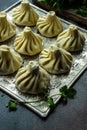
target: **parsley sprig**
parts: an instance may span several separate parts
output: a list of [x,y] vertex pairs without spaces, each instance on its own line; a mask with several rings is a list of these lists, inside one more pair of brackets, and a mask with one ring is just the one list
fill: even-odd
[[16,100],[14,101],[15,100],[10,100],[6,106],[9,110],[10,111],[16,111],[17,109],[17,104]]
[[41,97],[41,99],[34,101],[29,101],[31,102],[27,101],[28,102],[24,101],[15,100],[11,99],[8,103],[7,106],[11,112],[12,111],[13,111],[17,109],[17,104],[20,103],[24,103],[22,104],[29,103],[33,103],[43,101],[45,101],[50,108],[50,110],[54,110],[54,109],[56,105],[54,102],[53,97],[57,95],[60,95],[62,100],[60,101],[63,103],[67,102],[69,98],[70,99],[73,99],[76,94],[76,90],[73,88],[68,88],[66,85],[64,86],[59,89],[59,93],[57,94],[53,94],[55,95],[50,96],[47,94],[45,94],[45,95]]
[[66,84],[64,87],[63,85],[62,89],[61,87],[59,91],[60,91],[62,102],[65,103],[69,100],[67,99],[73,99],[76,94],[76,90],[73,88],[67,88]]

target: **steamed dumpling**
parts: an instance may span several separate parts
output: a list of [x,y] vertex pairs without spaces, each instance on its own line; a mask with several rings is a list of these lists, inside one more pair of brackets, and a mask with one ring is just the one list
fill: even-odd
[[25,26],[24,31],[17,35],[14,43],[15,50],[22,54],[32,56],[37,54],[41,52],[42,48],[42,39],[39,34],[33,33],[30,27],[26,27]]
[[37,24],[37,28],[40,33],[44,36],[48,37],[52,37],[57,36],[61,31],[62,33],[63,27],[61,21],[57,18],[54,11],[49,11],[47,15],[43,17],[38,19]]
[[43,93],[47,92],[48,88],[50,85],[50,77],[48,73],[43,69],[40,67],[39,67],[38,63],[34,61],[30,61],[28,65],[24,67],[23,67],[20,69],[19,70],[15,78],[15,81],[16,87],[20,92],[30,94],[36,94]]
[[39,63],[41,66],[42,67],[50,73],[53,74],[59,74],[69,72],[70,69],[72,64],[72,59],[73,59],[71,54],[65,50],[61,48],[59,48],[56,46],[51,45],[48,49],[44,49],[41,54],[39,58]]
[[22,4],[20,5],[13,10],[13,20],[17,25],[26,26],[32,26],[36,25],[37,20],[39,17],[39,16],[31,6],[32,5],[30,5],[28,0],[24,0],[20,3]]
[[7,75],[13,73],[19,69],[22,65],[22,61],[23,63],[22,59],[18,53],[17,55],[17,51],[16,53],[13,49],[10,48],[6,45],[1,45],[0,48],[0,75]]
[[68,29],[64,30],[63,32],[58,35],[57,42],[57,46],[60,47],[61,47],[70,52],[74,52],[79,51],[83,49],[83,46],[85,42],[85,36],[84,38],[83,34],[81,34],[77,27],[78,26],[72,25],[70,25]]
[[16,31],[16,26],[14,24],[7,20],[7,16],[5,12],[0,12],[0,42],[2,42],[10,38],[15,35]]
[[61,21],[56,17],[58,16],[56,16],[54,11],[49,11],[47,15],[43,17],[38,19],[37,24],[37,28],[40,33],[44,36],[48,37],[52,37],[56,36],[60,33],[61,33],[63,29]]

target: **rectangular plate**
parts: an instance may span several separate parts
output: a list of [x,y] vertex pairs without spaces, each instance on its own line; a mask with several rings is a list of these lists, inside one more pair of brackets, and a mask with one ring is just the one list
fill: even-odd
[[[71,87],[71,86],[82,73],[86,68],[87,66],[87,31],[83,29],[78,27],[79,30],[84,34],[86,41],[85,40],[85,45],[82,52],[80,54],[74,55],[73,56],[73,64],[69,73],[70,74],[64,75],[55,76],[57,75],[51,75],[51,85],[50,94],[48,95],[53,95],[58,93],[59,89],[60,88],[65,85],[69,86],[67,87]],[[21,101],[32,102],[34,102],[35,103],[26,103],[25,105],[29,108],[31,109],[38,114],[43,117],[46,117],[48,114],[50,110],[50,109],[46,102],[43,101],[37,102],[36,103],[34,101],[39,99],[41,97],[37,96],[25,95],[18,92],[15,86],[14,81],[15,73],[14,75],[6,76],[0,76],[0,88],[15,98]],[[20,1],[19,1],[4,11],[8,12],[7,13],[7,18],[12,21],[12,10],[20,4]],[[43,38],[44,48],[46,48],[50,46],[51,44],[55,43],[56,38],[49,38],[41,37]],[[39,15],[41,17],[47,14],[47,12],[31,4],[31,5],[36,11]],[[27,64],[29,60],[38,60],[38,57],[32,57],[34,58],[27,57],[23,57],[24,61],[24,65],[26,65]],[[60,19],[62,22],[64,29],[68,28],[68,27],[71,23],[66,21],[62,19]],[[13,47],[13,45],[15,37],[14,37],[7,41],[6,42],[9,46]],[[57,103],[61,97],[56,95],[56,96],[53,97],[54,102]],[[18,27],[17,25],[17,33],[21,32],[23,29],[23,27]],[[37,31],[35,27],[32,27],[32,29],[34,32],[38,32]]]

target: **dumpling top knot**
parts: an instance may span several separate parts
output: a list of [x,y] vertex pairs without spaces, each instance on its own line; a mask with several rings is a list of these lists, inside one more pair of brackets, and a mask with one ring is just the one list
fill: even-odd
[[37,24],[37,28],[40,33],[44,36],[48,37],[52,37],[56,36],[60,33],[62,32],[63,28],[61,21],[59,20],[54,11],[49,11],[47,15],[43,17],[38,19]]
[[58,46],[52,45],[47,49],[44,49],[41,54],[39,58],[39,63],[41,66],[42,67],[50,73],[53,74],[58,74],[65,73],[69,72],[72,64],[72,61],[73,59],[71,54],[65,50],[61,48],[56,47]]
[[14,24],[7,20],[7,14],[4,12],[0,12],[0,42],[2,42],[7,40],[13,36],[15,35],[16,31],[16,26]]
[[39,16],[31,6],[28,1],[29,0],[24,0],[20,3],[22,4],[20,5],[13,10],[13,20],[17,25],[24,26],[34,26],[36,23],[39,17]]
[[19,54],[12,49],[6,45],[1,45],[0,48],[0,75],[7,75],[13,73],[19,69],[22,65],[23,60],[22,59]]
[[63,32],[59,34],[57,39],[57,43],[56,43],[58,47],[61,47],[70,52],[74,52],[79,51],[83,49],[83,46],[85,42],[85,38],[83,34],[81,34],[81,33],[78,29],[78,27],[74,25],[70,25],[68,29],[64,30]]
[[37,94],[44,93],[48,91],[48,87],[50,86],[50,77],[48,73],[43,69],[40,67],[38,63],[34,61],[30,61],[27,66],[21,68],[18,72],[15,78],[15,81],[16,87],[20,92],[30,94]]
[[41,52],[43,47],[42,44],[42,39],[40,35],[33,32],[32,31],[30,27],[25,27],[23,31],[24,32],[19,33],[16,37],[14,44],[14,46],[15,50],[22,54],[32,56],[37,54]]

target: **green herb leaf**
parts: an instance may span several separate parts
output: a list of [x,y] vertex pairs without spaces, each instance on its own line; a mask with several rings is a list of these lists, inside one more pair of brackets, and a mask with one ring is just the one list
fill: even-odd
[[73,99],[76,94],[76,90],[72,88],[68,89],[68,92],[67,97]]
[[48,97],[47,102],[49,106],[51,109],[52,111],[55,107],[55,105],[53,99],[54,98]]
[[68,88],[66,85],[64,86],[63,87],[59,89],[61,97],[63,102],[67,102],[68,98],[73,99],[76,94],[76,90],[72,88]]
[[67,86],[66,85],[64,86],[59,89],[60,93],[66,93],[67,91]]
[[15,111],[17,109],[16,105],[17,107],[17,103],[14,101],[10,100],[7,105],[6,107],[10,108],[9,109],[9,111]]

